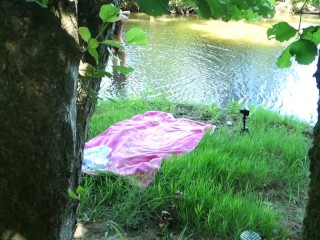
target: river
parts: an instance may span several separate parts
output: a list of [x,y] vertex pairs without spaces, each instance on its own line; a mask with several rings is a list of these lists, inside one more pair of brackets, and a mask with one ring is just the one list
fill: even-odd
[[[312,76],[316,69],[316,60],[308,66],[298,64],[293,61],[292,67],[285,69],[279,69],[275,64],[278,56],[288,43],[280,43],[274,40],[268,40],[266,33],[267,29],[281,19],[265,20],[258,23],[247,23],[243,21],[226,23],[220,21],[200,19],[196,16],[166,16],[155,18],[142,14],[132,14],[125,26],[127,30],[133,27],[140,27],[148,34],[148,46],[126,45],[127,65],[136,69],[126,79],[122,77],[114,77],[114,79],[104,79],[101,86],[100,98],[126,96],[146,97],[163,96],[169,100],[177,102],[198,103],[209,105],[216,104],[223,108],[229,101],[236,101],[248,107],[252,105],[259,106],[276,111],[282,114],[291,115],[309,123],[315,123],[317,119],[317,107],[318,93],[315,80]],[[318,19],[303,19],[303,25],[320,24]],[[299,21],[298,17],[291,17],[290,19],[286,18],[294,27],[298,27]],[[112,72],[111,60],[106,69]]]

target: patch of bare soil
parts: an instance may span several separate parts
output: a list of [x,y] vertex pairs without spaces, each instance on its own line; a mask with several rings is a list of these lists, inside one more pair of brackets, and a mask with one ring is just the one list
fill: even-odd
[[271,182],[273,183],[265,184],[261,190],[259,195],[264,199],[267,199],[264,203],[268,205],[272,208],[279,212],[283,219],[286,229],[289,233],[287,240],[302,240],[303,220],[305,215],[305,211],[307,204],[308,198],[308,194],[307,190],[310,183],[305,183],[301,188],[299,195],[295,196],[290,196],[291,199],[288,198],[288,196],[283,194],[283,190],[278,186],[276,182]]
[[115,231],[106,226],[106,223],[96,223],[93,222],[89,223],[78,223],[76,231],[74,235],[74,240],[124,240],[122,239],[129,240],[156,240],[175,239],[179,234],[170,233],[168,237],[163,237],[159,236],[159,231],[155,228],[150,227],[146,229],[134,231],[128,231],[124,233],[121,230],[121,234],[119,234]]

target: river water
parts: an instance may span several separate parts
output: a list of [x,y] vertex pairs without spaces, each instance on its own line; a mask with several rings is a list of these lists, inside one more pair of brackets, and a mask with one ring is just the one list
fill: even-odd
[[[280,53],[289,44],[267,39],[266,30],[281,19],[264,21],[258,23],[232,22],[225,23],[220,21],[199,19],[195,16],[165,16],[158,18],[153,18],[143,14],[133,14],[125,26],[127,30],[133,27],[140,27],[148,34],[148,46],[126,45],[127,65],[136,69],[127,78],[116,76],[112,79],[104,79],[101,86],[100,97],[134,96],[139,97],[146,97],[163,96],[170,100],[177,102],[199,103],[208,105],[215,104],[223,108],[230,101],[237,101],[245,106],[258,105],[278,112],[282,114],[292,115],[310,123],[315,123],[317,119],[317,107],[318,93],[315,80],[312,76],[316,69],[316,60],[309,66],[299,65],[294,62],[291,68],[279,69],[275,63]],[[303,25],[320,24],[318,19],[303,19]],[[298,17],[285,18],[295,27],[298,27]],[[106,70],[112,71],[111,60]]]

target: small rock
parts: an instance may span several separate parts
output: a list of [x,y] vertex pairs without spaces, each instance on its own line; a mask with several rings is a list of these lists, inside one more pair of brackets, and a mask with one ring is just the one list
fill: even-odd
[[232,126],[233,125],[232,121],[228,121],[225,123],[229,126]]

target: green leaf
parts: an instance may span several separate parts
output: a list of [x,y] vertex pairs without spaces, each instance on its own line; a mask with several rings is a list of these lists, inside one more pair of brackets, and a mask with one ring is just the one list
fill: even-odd
[[45,7],[46,8],[48,4],[48,0],[42,0],[40,6]]
[[255,21],[259,19],[261,19],[261,18],[257,12],[253,12],[252,9],[248,9],[247,11],[246,9],[244,16],[246,20],[251,21]]
[[[258,11],[254,11],[256,12],[261,16],[264,18],[270,18],[274,17],[275,13],[275,11],[274,4],[270,3],[269,1],[265,1],[265,2],[261,4],[258,8]],[[255,9],[255,7],[252,8]]]
[[141,45],[146,45],[148,44],[147,39],[147,34],[140,28],[132,28],[126,32],[125,38],[127,43],[129,43]]
[[87,88],[88,98],[89,102],[96,105],[97,104],[99,99],[101,99],[98,95],[98,94],[99,93],[94,90],[90,88],[88,90]]
[[270,18],[274,16],[275,12],[274,7],[268,0],[249,0],[245,1],[223,0],[193,0],[195,5],[195,9],[201,17],[206,18],[220,19],[224,21],[228,21],[232,19],[238,20],[243,19],[253,21],[259,19],[262,17],[266,18]]
[[111,78],[112,76],[112,74],[102,69],[98,69],[98,70],[93,67],[92,65],[88,64],[87,68],[86,69],[85,75],[88,77],[98,78],[103,77],[107,77]]
[[80,194],[84,189],[83,187],[79,185],[76,190],[76,194]]
[[[228,0],[220,0],[216,1],[207,1],[208,6],[210,7],[206,9],[205,5],[207,4],[203,3],[199,3],[203,5],[201,8],[204,8],[200,11],[210,17],[210,14],[213,19],[220,19],[224,21],[228,21],[232,18],[234,17],[238,19],[238,20],[242,18],[243,16],[242,14],[237,7]],[[204,13],[204,11],[209,11],[208,13]]]
[[86,75],[89,74],[87,75],[92,75],[94,73],[95,69],[92,65],[88,64],[88,66],[86,68]]
[[48,4],[48,0],[39,0],[41,1],[37,0],[26,0],[26,2],[34,2],[41,6],[41,7],[45,8],[49,7],[47,6]]
[[79,27],[79,33],[82,39],[86,42],[88,42],[90,40],[91,36],[90,30],[86,27]]
[[108,5],[102,5],[100,9],[99,16],[102,20],[104,22],[116,22],[120,13],[120,9],[110,4],[106,4]]
[[311,41],[303,39],[300,39],[292,43],[286,48],[278,59],[277,64],[280,68],[290,67],[291,65],[291,57],[295,57],[295,60],[300,64],[308,65],[308,64],[312,63],[317,55],[317,47],[315,43]]
[[290,46],[288,46],[282,53],[278,59],[276,63],[279,68],[283,68],[290,67],[292,64],[291,59],[292,55],[290,53]]
[[112,74],[104,70],[100,69],[98,70],[97,70],[94,72],[93,72],[91,76],[95,78],[107,77],[111,78],[112,76]]
[[232,15],[231,18],[235,20],[239,20],[243,18],[243,13],[238,7],[234,6],[232,11]]
[[249,7],[247,1],[238,1],[236,4],[239,9],[243,11],[248,9]]
[[91,56],[95,59],[96,63],[98,63],[98,53],[96,49],[97,48],[88,48],[88,51]]
[[160,16],[164,14],[168,13],[168,8],[169,10],[168,4],[169,0],[138,0],[138,4],[141,10],[147,14],[153,16]]
[[312,4],[319,4],[320,2],[319,0],[312,0]]
[[304,28],[302,33],[301,36],[302,39],[309,40],[315,43],[316,45],[320,43],[320,26],[309,26],[311,27]]
[[120,49],[124,49],[124,46],[122,45],[118,42],[111,40],[106,40],[100,43],[115,47]]
[[273,38],[274,36],[278,41],[282,42],[288,40],[296,35],[297,31],[296,29],[291,26],[286,22],[279,22],[267,30],[267,35],[269,39]]
[[74,193],[69,187],[68,189],[68,194],[70,198],[75,200],[79,200],[78,195],[77,197],[76,193]]
[[114,69],[118,70],[119,72],[125,75],[126,75],[134,71],[134,69],[130,67],[119,66],[115,66]]
[[99,43],[96,38],[92,38],[89,40],[88,47],[91,48],[98,48],[99,44]]
[[300,39],[290,44],[290,53],[293,57],[294,55],[296,60],[299,64],[309,65],[308,64],[312,63],[317,55],[317,47],[315,43],[311,41],[303,39]]
[[274,6],[275,4],[275,0],[268,0],[269,3]]
[[[202,17],[207,19],[211,17],[211,16],[215,19],[216,19],[220,18],[221,14],[219,10],[219,4],[215,1],[209,1],[209,4],[207,0],[195,0],[196,8],[196,12]],[[219,14],[219,16],[216,15]]]

